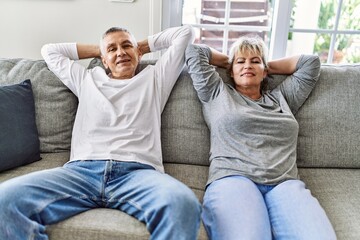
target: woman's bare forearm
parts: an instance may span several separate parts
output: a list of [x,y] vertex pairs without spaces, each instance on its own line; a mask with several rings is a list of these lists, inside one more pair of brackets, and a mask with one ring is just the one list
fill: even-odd
[[268,62],[268,74],[283,74],[288,75],[294,73],[296,70],[296,66],[298,61],[300,57],[300,55],[295,56],[289,57],[288,57],[275,60],[271,61]]
[[210,48],[211,52],[211,58],[209,62],[210,64],[215,66],[224,68],[228,68],[230,65],[228,61],[228,56],[212,48]]

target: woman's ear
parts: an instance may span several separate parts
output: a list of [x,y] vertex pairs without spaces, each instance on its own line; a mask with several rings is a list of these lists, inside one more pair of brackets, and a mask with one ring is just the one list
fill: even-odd
[[269,69],[265,68],[263,74],[263,78],[265,78],[268,74],[268,70]]

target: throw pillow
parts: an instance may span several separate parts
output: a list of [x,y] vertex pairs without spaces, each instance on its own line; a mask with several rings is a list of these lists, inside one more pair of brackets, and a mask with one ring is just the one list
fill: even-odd
[[35,106],[33,96],[32,88],[30,80],[26,80],[18,84],[4,86],[0,86],[0,168],[0,172],[6,170],[19,166],[31,163],[40,160],[40,146],[35,118]]

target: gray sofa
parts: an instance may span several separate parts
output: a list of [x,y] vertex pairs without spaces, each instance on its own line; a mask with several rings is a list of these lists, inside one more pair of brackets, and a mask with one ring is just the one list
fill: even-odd
[[[300,176],[325,209],[334,227],[339,239],[360,239],[360,159],[359,139],[360,135],[360,65],[322,65],[319,83],[296,116],[300,126],[298,146],[298,163]],[[36,121],[40,140],[41,160],[0,173],[0,182],[34,171],[60,166],[68,161],[72,128],[77,106],[77,99],[48,69],[44,61],[24,59],[0,59],[0,85],[17,83],[27,78],[31,80],[35,99]],[[188,185],[201,200],[203,195],[208,171],[209,133],[203,119],[200,105],[193,89],[190,77],[184,69],[175,86],[162,115],[162,138],[164,163],[166,172]],[[78,239],[88,240],[131,239],[148,239],[149,235],[143,223],[119,211],[106,209],[94,209],[78,215],[57,224],[48,226],[47,231],[51,240]],[[274,85],[283,80],[286,76],[273,76],[270,80]],[[199,233],[199,239],[208,239],[202,226]],[[225,80],[229,81],[223,69],[217,69]],[[89,65],[93,67],[100,64],[95,58]],[[142,62],[142,67],[147,64],[153,64],[153,61]]]

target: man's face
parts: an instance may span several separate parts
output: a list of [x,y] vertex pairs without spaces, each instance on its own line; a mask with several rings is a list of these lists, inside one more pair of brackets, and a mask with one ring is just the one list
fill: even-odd
[[106,35],[103,40],[102,43],[103,52],[102,61],[105,67],[110,69],[112,76],[110,77],[117,79],[129,79],[135,75],[135,72],[141,57],[141,53],[140,52],[133,41],[134,41],[130,34],[124,31],[116,31],[118,32],[113,32]]

